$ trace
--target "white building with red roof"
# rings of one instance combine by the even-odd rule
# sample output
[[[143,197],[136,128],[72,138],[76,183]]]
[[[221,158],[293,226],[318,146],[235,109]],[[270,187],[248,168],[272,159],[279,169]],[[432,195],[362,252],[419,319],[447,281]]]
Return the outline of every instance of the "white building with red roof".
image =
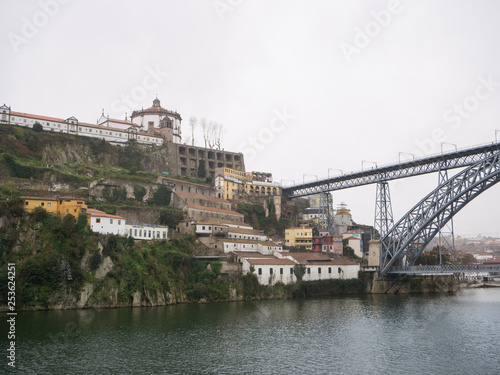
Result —
[[[111,144],[125,146],[129,140],[134,140],[141,144],[156,145],[161,145],[165,142],[161,132],[147,132],[135,124],[129,121],[112,119],[103,115],[96,124],[85,123],[72,116],[66,119],[13,111],[10,106],[3,104],[0,108],[0,123],[22,126],[32,128],[35,123],[39,123],[45,131],[64,133],[81,136],[103,139]]]
[[[87,214],[90,214],[91,218],[91,222],[90,227],[93,232],[105,234],[125,235],[127,234],[126,225],[126,221],[123,217],[115,215],[111,215],[99,210],[87,208]]]

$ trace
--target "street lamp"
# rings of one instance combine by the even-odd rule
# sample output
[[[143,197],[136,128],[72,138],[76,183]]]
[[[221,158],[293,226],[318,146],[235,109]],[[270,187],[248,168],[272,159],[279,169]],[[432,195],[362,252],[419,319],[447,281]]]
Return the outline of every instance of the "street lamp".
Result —
[[[309,174],[303,174],[303,183],[305,183],[305,176],[312,176],[316,177],[316,180],[318,180],[318,176],[317,175]]]
[[[363,172],[363,167],[364,163],[371,163],[375,165],[375,169],[376,168],[378,167],[376,162],[371,161],[367,161],[363,160],[361,162],[361,169]]]
[[[455,144],[445,142],[441,142],[441,153],[443,153],[443,145],[446,144],[450,145],[456,148],[455,149],[457,152],[458,150],[457,145]]]
[[[330,176],[330,170],[333,170],[340,171],[341,175],[343,175],[343,170],[340,169],[330,168],[328,170],[328,179]]]
[[[399,163],[401,163],[401,155],[404,154],[409,155],[413,157],[413,160],[415,160],[415,155],[411,153],[405,152],[399,152]]]
[[[289,181],[293,182],[293,185],[297,184],[295,182],[295,180],[281,179],[281,183],[280,183],[282,187],[283,185],[283,181]]]

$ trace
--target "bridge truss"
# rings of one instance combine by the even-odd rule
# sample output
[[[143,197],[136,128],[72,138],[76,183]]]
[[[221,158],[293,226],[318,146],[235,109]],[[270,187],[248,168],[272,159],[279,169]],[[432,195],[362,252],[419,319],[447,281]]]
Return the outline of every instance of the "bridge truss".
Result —
[[[288,199],[325,192],[338,190],[380,182],[392,180],[457,168],[467,167],[476,163],[500,150],[500,143],[494,143],[486,145],[480,146],[408,161],[388,165],[362,171],[354,172],[340,176],[333,177],[317,181],[282,188],[284,196]]]
[[[500,151],[487,152],[481,160],[442,183],[415,206],[386,234],[381,239],[380,276],[390,273],[410,273],[409,267],[414,267],[415,262],[428,244],[448,221],[468,203],[480,194],[495,184],[500,181]]]

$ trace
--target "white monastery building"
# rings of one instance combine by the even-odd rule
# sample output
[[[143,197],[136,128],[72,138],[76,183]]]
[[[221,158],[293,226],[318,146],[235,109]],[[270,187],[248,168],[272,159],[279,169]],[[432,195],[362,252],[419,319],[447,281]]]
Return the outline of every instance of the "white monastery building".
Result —
[[[152,107],[133,112],[129,121],[126,115],[125,120],[113,119],[103,113],[95,124],[81,122],[73,116],[66,119],[45,116],[12,111],[10,106],[4,105],[0,106],[0,123],[23,126],[32,128],[35,123],[39,123],[47,131],[57,132],[102,139],[115,145],[124,145],[130,140],[134,140],[141,144],[156,145],[161,145],[165,143],[181,143],[181,116],[176,112],[170,111],[161,107],[160,100],[156,97]]]

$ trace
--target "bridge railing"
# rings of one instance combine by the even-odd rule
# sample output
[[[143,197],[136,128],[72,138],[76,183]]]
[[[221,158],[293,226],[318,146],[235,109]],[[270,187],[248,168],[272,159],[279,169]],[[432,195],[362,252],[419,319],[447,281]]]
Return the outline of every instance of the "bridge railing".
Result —
[[[496,265],[472,264],[468,264],[464,265],[435,265],[413,266],[396,266],[392,267],[388,273],[395,274],[395,273],[402,274],[441,273],[468,273],[491,272],[500,272],[500,264]]]
[[[282,185],[283,189],[293,188],[299,186],[311,183],[319,183],[330,180],[330,179],[340,177],[360,174],[361,173],[370,171],[374,171],[402,164],[410,164],[413,162],[419,162],[427,159],[431,159],[442,156],[449,156],[455,154],[459,154],[463,152],[472,151],[484,147],[496,145],[500,147],[500,142],[491,142],[487,143],[484,143],[462,148],[458,148],[457,150],[446,152],[441,152],[427,155],[423,155],[415,158],[397,162],[392,162],[384,164],[378,165],[375,167],[351,171],[342,174],[338,174],[326,177],[323,177],[316,180],[310,181],[306,183],[302,183],[290,185]]]

